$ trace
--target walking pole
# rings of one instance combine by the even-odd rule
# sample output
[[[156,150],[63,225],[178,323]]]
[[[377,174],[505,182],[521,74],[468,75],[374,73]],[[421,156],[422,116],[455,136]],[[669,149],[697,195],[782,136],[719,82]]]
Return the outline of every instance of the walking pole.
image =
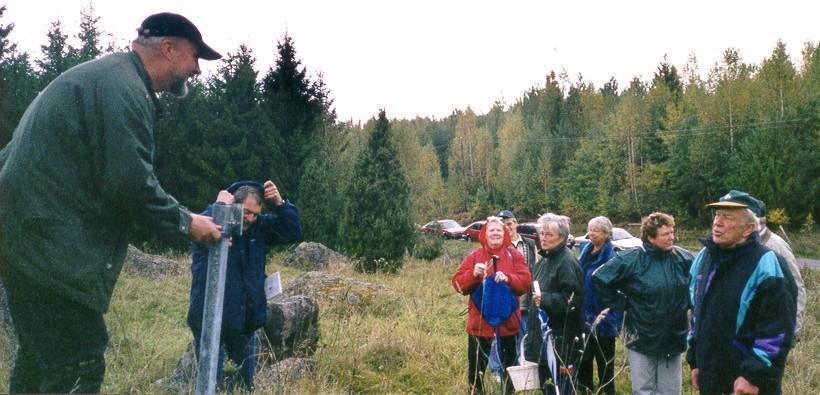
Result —
[[[210,395],[215,393],[222,320],[226,271],[230,236],[234,234],[241,235],[243,219],[243,204],[234,204],[214,203],[213,208],[213,221],[217,224],[222,226],[220,241],[209,249],[207,273],[200,347],[196,390],[196,394]]]

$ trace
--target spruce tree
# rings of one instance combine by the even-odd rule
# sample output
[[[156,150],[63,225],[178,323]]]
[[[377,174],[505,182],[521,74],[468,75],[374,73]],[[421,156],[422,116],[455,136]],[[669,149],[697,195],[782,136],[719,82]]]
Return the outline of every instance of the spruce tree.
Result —
[[[375,129],[366,147],[360,154],[346,193],[344,211],[340,228],[340,235],[347,253],[360,259],[355,269],[366,272],[383,271],[394,272],[401,268],[404,252],[412,243],[413,230],[411,219],[409,187],[398,157],[398,151],[390,137],[390,131],[385,111],[380,110]]]
[[[326,147],[322,155],[317,155],[310,158],[305,166],[305,170],[300,182],[301,189],[309,193],[304,193],[298,204],[305,233],[305,240],[318,242],[335,249],[338,245],[338,235],[339,225],[338,221],[342,198],[339,188],[340,184],[337,157],[332,155]]]
[[[287,168],[277,168],[281,173],[281,178],[278,184],[292,195],[298,195],[298,183],[304,170],[304,166],[311,155],[318,150],[317,140],[322,136],[325,126],[335,122],[335,112],[331,109],[332,101],[320,74],[313,80],[307,76],[306,69],[298,58],[292,38],[286,34],[277,45],[277,58],[275,67],[270,69],[262,81],[262,93],[263,103],[269,120],[276,132],[276,138],[280,138],[285,147],[283,154],[286,159],[280,163]]]
[[[63,33],[61,21],[54,21],[47,33],[48,44],[39,46],[44,56],[40,59],[34,61],[39,69],[40,84],[44,87],[55,78],[76,64],[76,52],[74,48],[68,44],[68,35]]]
[[[94,8],[90,2],[89,5],[81,12],[80,31],[76,36],[80,43],[80,47],[76,49],[75,54],[77,64],[94,59],[102,55],[103,51],[100,43],[100,39],[103,33],[97,26],[100,18],[94,16]]]
[[[27,106],[36,95],[38,90],[34,76],[34,72],[29,62],[29,55],[24,52],[18,52],[16,43],[11,42],[8,37],[14,28],[14,23],[3,24],[2,18],[7,6],[0,6],[0,150],[11,140],[13,131]]]

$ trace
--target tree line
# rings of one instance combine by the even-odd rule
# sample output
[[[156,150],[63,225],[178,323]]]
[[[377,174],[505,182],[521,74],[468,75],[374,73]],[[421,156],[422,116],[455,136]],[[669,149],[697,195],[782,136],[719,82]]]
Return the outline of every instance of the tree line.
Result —
[[[674,214],[680,222],[703,224],[710,214],[704,205],[731,189],[741,189],[762,198],[770,208],[782,209],[796,226],[817,217],[820,192],[820,56],[817,43],[807,42],[794,62],[781,41],[759,65],[744,61],[737,50],[729,48],[703,79],[693,54],[681,70],[663,59],[650,81],[634,78],[622,88],[614,78],[599,87],[586,80],[552,72],[510,104],[499,101],[485,114],[477,114],[470,108],[456,110],[444,118],[386,119],[389,109],[374,109],[374,117],[363,123],[337,120],[330,91],[321,74],[310,74],[297,55],[295,40],[287,34],[278,41],[275,65],[260,73],[252,48],[242,45],[221,60],[217,73],[195,79],[189,97],[180,101],[161,96],[164,110],[156,131],[156,169],[164,187],[193,211],[203,210],[221,188],[238,179],[274,180],[302,212],[307,239],[363,254],[392,261],[412,241],[411,226],[447,216],[470,222],[509,207],[522,219],[552,210],[580,220],[603,214],[619,222],[636,222],[648,212],[660,210]],[[37,59],[19,49],[7,38],[15,25],[2,19],[4,7],[0,7],[0,147],[5,146],[27,105],[51,80],[72,66],[122,48],[100,42],[103,36],[91,6],[81,12],[80,32],[70,38],[59,21],[53,22]],[[391,239],[365,240],[389,234]]]

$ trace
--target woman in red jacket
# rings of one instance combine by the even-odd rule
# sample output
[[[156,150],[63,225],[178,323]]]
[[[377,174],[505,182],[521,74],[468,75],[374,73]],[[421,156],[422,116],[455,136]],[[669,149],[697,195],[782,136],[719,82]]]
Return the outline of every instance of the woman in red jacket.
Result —
[[[483,374],[486,369],[492,338],[496,334],[498,335],[504,372],[503,383],[507,393],[512,393],[513,389],[505,368],[514,365],[516,361],[515,339],[520,327],[520,307],[517,302],[519,296],[528,291],[531,285],[531,275],[522,254],[512,247],[508,233],[499,217],[489,217],[479,236],[481,246],[466,256],[451,281],[454,288],[461,294],[471,296],[468,300],[468,317],[466,325],[466,331],[468,335],[468,383],[471,394],[483,394]],[[486,292],[489,286],[483,286],[481,281],[488,277],[498,284],[506,284],[514,297],[505,300],[514,300],[512,313],[495,327],[491,326],[487,316],[483,316],[476,303],[485,296],[496,293]],[[502,301],[488,298],[481,303],[486,307]]]

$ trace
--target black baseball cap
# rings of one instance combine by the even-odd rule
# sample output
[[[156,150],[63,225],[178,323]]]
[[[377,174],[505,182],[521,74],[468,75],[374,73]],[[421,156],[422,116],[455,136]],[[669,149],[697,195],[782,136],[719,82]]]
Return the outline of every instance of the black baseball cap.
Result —
[[[181,15],[172,13],[165,12],[163,13],[153,14],[145,19],[137,30],[139,36],[146,37],[178,37],[185,38],[189,40],[198,47],[198,57],[207,60],[214,60],[219,59],[223,56],[203,42],[201,33],[191,21]]]

